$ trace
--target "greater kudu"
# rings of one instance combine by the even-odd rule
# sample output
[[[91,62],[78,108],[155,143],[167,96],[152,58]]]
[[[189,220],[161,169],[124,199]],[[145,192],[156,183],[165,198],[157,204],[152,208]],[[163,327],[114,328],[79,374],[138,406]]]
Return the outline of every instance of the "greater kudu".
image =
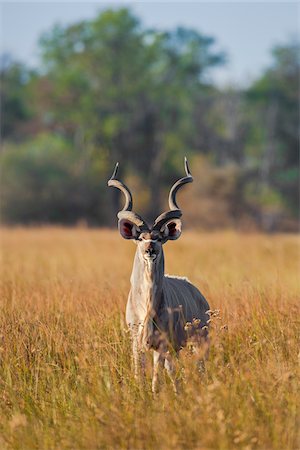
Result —
[[[126,309],[126,321],[132,336],[135,375],[138,376],[141,368],[144,374],[145,362],[145,350],[153,349],[154,361],[152,385],[152,390],[156,392],[159,367],[165,367],[176,389],[175,371],[173,357],[187,342],[189,331],[192,327],[192,334],[196,335],[203,341],[208,342],[208,314],[209,306],[203,295],[187,279],[164,274],[164,255],[162,245],[169,240],[177,240],[181,234],[181,219],[182,213],[176,202],[176,194],[179,188],[185,184],[193,181],[186,158],[185,165],[186,176],[180,179],[172,186],[169,196],[169,210],[158,216],[151,228],[142,217],[132,211],[132,195],[127,186],[117,179],[118,163],[108,184],[121,190],[125,196],[126,201],[123,208],[118,214],[120,235],[126,239],[132,239],[137,245],[131,277],[131,286]]]

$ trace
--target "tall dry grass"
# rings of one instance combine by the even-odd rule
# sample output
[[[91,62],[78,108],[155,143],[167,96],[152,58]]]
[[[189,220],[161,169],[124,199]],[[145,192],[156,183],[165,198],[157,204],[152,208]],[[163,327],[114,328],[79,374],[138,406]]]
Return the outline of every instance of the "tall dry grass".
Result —
[[[150,449],[154,448],[241,449],[300,449],[299,432],[299,338],[300,330],[299,297],[299,242],[296,236],[241,235],[229,232],[209,234],[186,232],[178,242],[171,242],[165,246],[167,272],[187,276],[201,289],[214,309],[220,309],[220,316],[213,319],[211,335],[211,351],[205,374],[199,377],[193,357],[183,350],[178,369],[185,367],[180,393],[176,398],[167,379],[163,379],[160,394],[155,398],[151,396],[149,377],[146,386],[142,386],[134,380],[131,368],[130,345],[124,322],[124,312],[135,245],[121,239],[116,232],[94,230],[50,229],[2,229],[0,380],[1,397],[0,449],[80,449],[113,448]]]

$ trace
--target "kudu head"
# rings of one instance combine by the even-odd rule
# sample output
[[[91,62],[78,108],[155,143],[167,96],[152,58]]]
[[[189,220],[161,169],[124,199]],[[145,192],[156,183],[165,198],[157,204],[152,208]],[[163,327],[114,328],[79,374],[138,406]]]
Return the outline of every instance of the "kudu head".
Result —
[[[133,204],[131,193],[127,186],[116,178],[118,170],[119,164],[117,163],[111,178],[108,182],[108,186],[112,186],[121,190],[125,196],[125,204],[123,208],[117,215],[119,220],[118,225],[121,236],[126,239],[132,239],[138,246],[137,252],[139,253],[139,257],[144,260],[147,264],[155,264],[159,263],[162,253],[162,245],[169,240],[175,240],[179,238],[181,234],[181,219],[182,213],[177,204],[176,199],[176,195],[179,188],[185,184],[194,181],[188,166],[186,157],[184,161],[186,176],[178,180],[172,187],[169,194],[169,210],[163,213],[157,217],[152,227],[148,225],[142,217],[132,211]]]

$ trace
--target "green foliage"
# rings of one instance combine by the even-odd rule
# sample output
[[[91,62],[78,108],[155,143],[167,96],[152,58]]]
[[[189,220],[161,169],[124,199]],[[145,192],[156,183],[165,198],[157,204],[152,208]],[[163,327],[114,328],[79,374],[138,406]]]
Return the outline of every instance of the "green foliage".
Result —
[[[252,127],[252,134],[249,145],[253,140],[258,148],[258,160],[261,165],[261,172],[262,184],[267,185],[269,189],[274,189],[280,192],[287,206],[297,215],[299,204],[299,194],[298,190],[299,182],[299,138],[298,134],[299,120],[299,90],[300,46],[298,42],[291,41],[288,45],[275,47],[273,51],[273,64],[257,82],[248,91],[248,104],[252,111],[251,123]]]
[[[22,145],[14,144],[7,145],[1,155],[2,179],[2,189],[1,196],[3,221],[11,223],[17,222],[32,223],[60,222],[63,216],[65,223],[72,223],[81,219],[94,215],[100,221],[103,214],[100,208],[102,199],[98,192],[101,187],[101,181],[103,177],[102,168],[96,165],[92,168],[79,158],[66,141],[60,136],[42,134]],[[102,191],[104,186],[102,181]]]
[[[23,64],[12,62],[9,57],[4,56],[1,58],[0,65],[0,75],[1,79],[0,92],[1,120],[1,138],[16,138],[20,134],[18,128],[31,117],[31,112],[30,103],[27,86],[31,75],[28,69]]]
[[[174,179],[182,174],[182,161],[185,154],[196,162],[201,153],[207,160],[211,179],[215,177],[213,166],[224,168],[225,179],[222,186],[232,186],[225,196],[221,188],[215,195],[216,203],[232,198],[228,213],[235,223],[238,217],[248,215],[256,225],[265,227],[264,214],[268,215],[268,230],[280,226],[280,216],[297,217],[298,203],[298,141],[299,43],[293,41],[273,49],[273,63],[249,89],[242,91],[233,87],[218,89],[210,82],[210,72],[225,61],[225,54],[214,50],[214,38],[183,27],[168,31],[147,30],[127,8],[106,10],[91,20],[82,21],[69,26],[56,26],[40,38],[42,61],[40,73],[32,73],[24,66],[10,62],[1,68],[3,81],[1,91],[3,115],[2,134],[5,141],[2,218],[7,221],[58,221],[71,223],[84,218],[90,223],[107,224],[119,206],[117,193],[107,193],[106,180],[116,161],[120,161],[123,178],[135,179],[135,185],[144,192],[140,212],[152,217],[160,213],[163,206],[161,193],[167,191]],[[231,175],[227,167],[235,167],[235,183],[231,183]],[[22,204],[15,212],[13,205],[18,203],[18,198],[22,198]],[[27,181],[35,169],[34,182]],[[60,148],[58,162],[54,148]],[[24,178],[26,189],[22,189],[20,180]],[[199,213],[195,220],[200,225],[202,220]],[[270,205],[278,205],[270,212]],[[102,206],[106,214],[99,214]],[[39,152],[32,151],[37,145]]]
[[[269,211],[272,210],[275,212],[280,211],[283,207],[283,203],[282,198],[278,192],[271,188],[267,186],[262,186],[258,188],[256,184],[250,183],[246,187],[245,192],[245,196],[247,200],[255,206],[259,206]]]
[[[189,140],[194,131],[193,124],[194,95],[199,91],[207,70],[223,61],[223,54],[212,52],[213,38],[203,36],[194,31],[181,28],[167,33],[144,30],[137,19],[126,9],[106,11],[91,21],[85,21],[66,28],[57,27],[42,38],[41,43],[47,74],[52,83],[52,104],[49,108],[53,111],[54,126],[63,127],[64,131],[71,138],[76,130],[80,129],[83,136],[83,143],[87,140],[95,146],[101,145],[109,149],[109,158],[111,166],[118,158],[122,163],[122,167],[139,170],[148,180],[154,197],[158,198],[159,177],[165,149],[169,136],[183,157],[183,147],[190,147]]]

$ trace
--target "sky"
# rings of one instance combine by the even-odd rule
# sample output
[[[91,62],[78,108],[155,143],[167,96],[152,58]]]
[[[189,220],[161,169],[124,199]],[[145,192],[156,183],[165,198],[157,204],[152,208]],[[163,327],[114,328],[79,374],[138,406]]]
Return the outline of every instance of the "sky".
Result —
[[[80,20],[93,18],[98,12],[109,7],[129,6],[146,27],[152,27],[162,30],[171,29],[179,25],[193,28],[205,34],[210,35],[216,38],[215,50],[224,50],[229,58],[225,67],[215,69],[212,75],[213,80],[220,85],[228,84],[245,86],[261,74],[264,69],[271,63],[271,49],[277,44],[285,43],[292,38],[299,37],[300,21],[300,7],[297,1],[273,2],[269,1],[261,2],[251,1],[228,2],[222,1],[201,2],[148,1],[130,2],[126,1],[94,2],[53,1],[49,2],[42,0],[31,2],[23,0],[16,2],[9,0],[0,0],[0,16],[1,32],[0,36],[1,52],[9,52],[14,58],[25,62],[31,66],[38,66],[39,62],[38,40],[42,33],[50,30],[55,23],[70,24]]]

